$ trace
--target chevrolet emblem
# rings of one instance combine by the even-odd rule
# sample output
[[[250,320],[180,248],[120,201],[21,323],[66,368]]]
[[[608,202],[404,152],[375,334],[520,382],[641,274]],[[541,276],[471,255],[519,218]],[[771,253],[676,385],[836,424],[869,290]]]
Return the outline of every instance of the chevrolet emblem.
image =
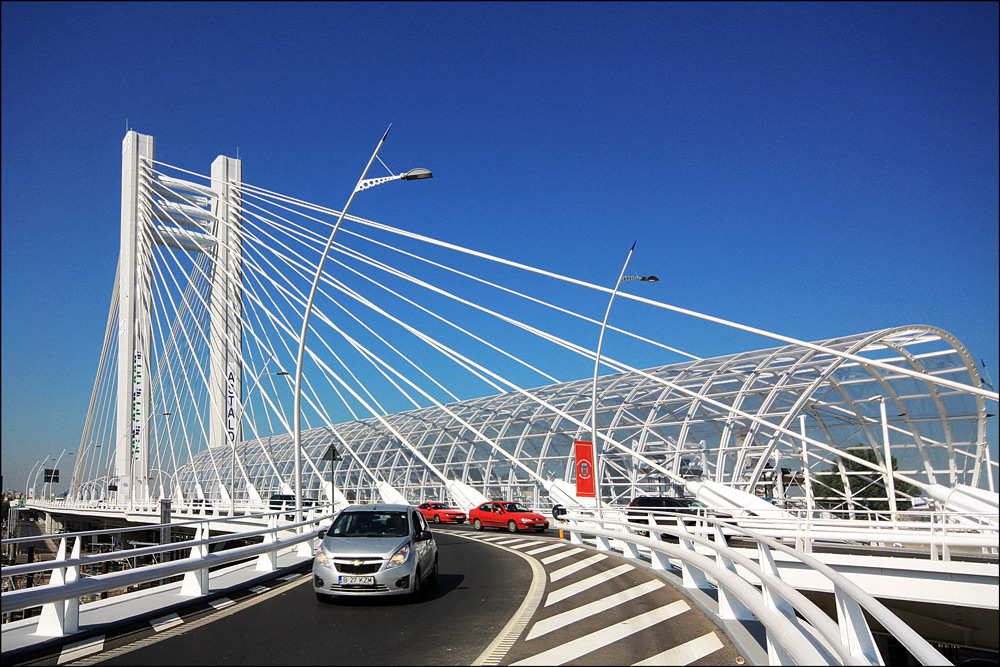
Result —
[[[355,559],[352,563],[356,568],[360,566],[365,562],[359,559]]]

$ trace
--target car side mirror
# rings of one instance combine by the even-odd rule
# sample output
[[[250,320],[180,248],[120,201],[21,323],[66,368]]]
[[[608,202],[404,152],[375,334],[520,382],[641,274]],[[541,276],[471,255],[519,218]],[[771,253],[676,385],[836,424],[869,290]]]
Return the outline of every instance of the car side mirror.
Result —
[[[323,529],[325,530],[320,530],[320,531],[317,538],[321,540],[324,539],[327,533],[327,530]]]
[[[423,530],[417,533],[416,537],[416,541],[425,541],[430,540],[432,537],[431,531]]]

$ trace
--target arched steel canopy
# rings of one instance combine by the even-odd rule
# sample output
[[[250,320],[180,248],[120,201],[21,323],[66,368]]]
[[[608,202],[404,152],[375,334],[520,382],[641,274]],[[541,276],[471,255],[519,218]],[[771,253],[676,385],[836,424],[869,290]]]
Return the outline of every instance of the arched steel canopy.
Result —
[[[714,481],[774,500],[778,506],[854,509],[860,499],[887,499],[883,442],[886,434],[898,478],[922,484],[989,486],[988,456],[985,399],[800,346],[791,345],[601,377],[598,382],[598,429],[605,442],[604,502],[619,504],[641,494],[682,493],[685,481]],[[590,440],[590,379],[544,386],[523,393],[509,393],[389,415],[304,432],[303,488],[318,497],[331,468],[321,457],[332,442],[344,458],[335,468],[335,485],[352,503],[378,499],[378,485],[388,483],[413,503],[432,499],[451,500],[440,476],[398,441],[397,432],[446,478],[467,484],[488,498],[514,499],[542,508],[554,504],[545,483],[555,480],[574,484],[573,440]],[[981,388],[982,384],[975,362],[963,345],[945,330],[917,324],[821,341],[818,345]],[[292,437],[283,435],[237,444],[253,484],[262,498],[293,485]],[[199,453],[192,461],[204,495],[219,487],[214,470],[230,470],[230,450],[219,448]],[[177,472],[182,494],[189,497],[196,492],[191,463]],[[896,482],[897,498],[919,495],[919,487]],[[886,420],[882,424],[880,400],[886,401]]]

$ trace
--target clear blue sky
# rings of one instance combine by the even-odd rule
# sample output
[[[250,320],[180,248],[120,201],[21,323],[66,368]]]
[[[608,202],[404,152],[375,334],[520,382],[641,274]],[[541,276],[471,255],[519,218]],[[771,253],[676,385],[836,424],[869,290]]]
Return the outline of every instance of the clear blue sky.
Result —
[[[427,184],[364,200],[351,213],[396,224],[408,209],[434,212],[409,223],[432,236],[594,282],[612,284],[633,239],[637,271],[661,276],[657,299],[810,341],[914,323],[937,325],[957,335],[998,381],[998,3],[653,3],[412,4],[408,3],[2,3],[2,459],[5,486],[19,488],[36,459],[78,446],[102,343],[116,264],[120,203],[120,145],[127,126],[156,138],[157,159],[204,173],[217,154],[241,157],[247,182],[338,208],[387,124],[395,124],[382,157],[396,170],[425,165],[436,174]],[[734,352],[732,337],[704,335],[686,349],[705,357]],[[749,348],[773,346],[756,339]]]

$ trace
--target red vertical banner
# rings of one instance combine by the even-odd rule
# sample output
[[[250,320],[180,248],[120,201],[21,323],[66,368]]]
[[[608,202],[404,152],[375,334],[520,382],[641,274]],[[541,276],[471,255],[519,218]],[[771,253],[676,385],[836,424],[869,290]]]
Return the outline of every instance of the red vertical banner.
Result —
[[[591,498],[595,497],[595,488],[594,479],[595,471],[593,451],[593,443],[589,441],[574,441],[576,465],[576,476],[577,496]]]

